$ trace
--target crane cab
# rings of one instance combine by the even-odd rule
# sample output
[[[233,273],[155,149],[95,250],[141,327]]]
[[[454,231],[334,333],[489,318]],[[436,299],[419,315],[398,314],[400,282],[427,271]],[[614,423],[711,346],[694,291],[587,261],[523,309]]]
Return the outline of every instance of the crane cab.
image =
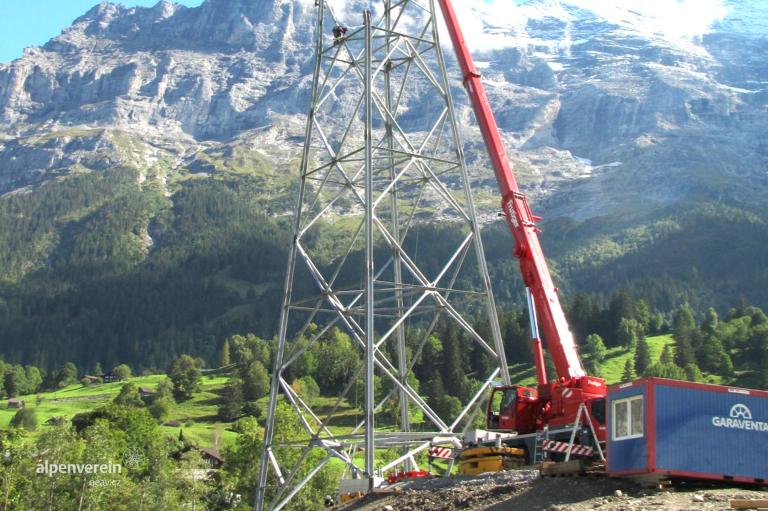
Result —
[[[493,388],[488,404],[486,426],[490,430],[496,430],[515,431],[519,433],[525,433],[535,431],[536,427],[536,416],[535,409],[538,403],[538,393],[536,389],[520,386],[501,386]]]

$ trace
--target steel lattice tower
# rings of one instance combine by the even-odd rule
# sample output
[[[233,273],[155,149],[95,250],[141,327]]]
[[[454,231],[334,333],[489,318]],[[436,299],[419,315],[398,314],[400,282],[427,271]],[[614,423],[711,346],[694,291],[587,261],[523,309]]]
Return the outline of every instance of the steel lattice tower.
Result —
[[[375,12],[349,12],[341,20],[325,0],[317,0],[315,67],[300,170],[300,187],[287,270],[255,505],[256,511],[281,509],[332,460],[345,466],[348,474],[374,482],[374,477],[400,466],[417,468],[416,455],[428,448],[432,439],[456,437],[468,426],[493,379],[509,382],[502,342],[445,65],[440,45],[434,0],[385,0],[377,3]],[[483,376],[484,384],[455,417],[441,417],[413,387],[413,369],[440,320],[451,321],[493,358],[496,369]],[[292,366],[336,327],[346,332],[363,359],[333,404],[316,410],[286,381]],[[419,258],[418,223],[453,222],[463,237],[437,262]],[[307,436],[277,443],[275,421],[280,401],[285,401]],[[363,419],[342,433],[335,427],[341,409],[351,401],[352,388],[364,387]],[[386,406],[397,415],[396,427],[377,429],[376,414]],[[479,311],[487,319],[491,337],[485,340],[470,324]],[[374,399],[375,376],[391,388],[381,400]],[[331,30],[337,26],[349,27],[342,41],[335,40]],[[419,325],[417,339],[406,339],[408,325]],[[382,463],[377,455],[386,449],[391,461]],[[413,411],[424,419],[411,424]]]

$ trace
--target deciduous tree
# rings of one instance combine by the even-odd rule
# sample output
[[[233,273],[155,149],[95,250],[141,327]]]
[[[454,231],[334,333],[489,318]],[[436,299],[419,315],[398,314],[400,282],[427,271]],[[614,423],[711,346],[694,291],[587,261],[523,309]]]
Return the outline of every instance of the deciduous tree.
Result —
[[[126,364],[121,364],[117,366],[112,370],[113,377],[114,375],[119,381],[123,381],[127,380],[131,377],[132,373],[131,368]]]
[[[182,355],[172,362],[168,370],[168,375],[173,385],[173,393],[177,400],[183,400],[191,398],[192,394],[199,390],[199,382],[202,374],[201,369],[202,365],[201,362],[188,355]]]
[[[140,407],[144,404],[140,396],[138,388],[135,384],[130,382],[123,385],[119,393],[115,398],[113,402],[117,405],[135,407]]]

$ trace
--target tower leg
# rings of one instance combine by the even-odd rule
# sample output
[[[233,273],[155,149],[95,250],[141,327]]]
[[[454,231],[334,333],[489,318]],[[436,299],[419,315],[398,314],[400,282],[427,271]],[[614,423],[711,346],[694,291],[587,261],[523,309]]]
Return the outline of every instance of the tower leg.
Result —
[[[365,262],[366,269],[365,282],[366,327],[365,364],[366,377],[365,418],[365,473],[369,480],[369,490],[373,490],[374,482],[374,464],[375,444],[374,440],[375,420],[374,414],[375,404],[374,388],[372,384],[374,377],[375,332],[374,325],[375,298],[374,281],[374,255],[373,234],[374,224],[373,220],[374,210],[373,202],[372,123],[372,109],[373,105],[372,86],[373,81],[371,15],[367,10],[364,14],[365,58],[365,89],[364,93],[365,111]]]

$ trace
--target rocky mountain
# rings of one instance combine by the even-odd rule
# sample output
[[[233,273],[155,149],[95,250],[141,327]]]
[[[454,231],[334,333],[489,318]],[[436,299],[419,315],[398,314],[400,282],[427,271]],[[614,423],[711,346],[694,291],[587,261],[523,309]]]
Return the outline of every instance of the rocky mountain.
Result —
[[[22,58],[0,65],[0,332],[18,359],[30,356],[64,330],[68,336],[52,359],[64,357],[68,349],[107,344],[129,351],[110,357],[123,361],[157,351],[160,336],[176,350],[194,351],[222,334],[250,329],[256,308],[262,335],[270,335],[286,237],[282,224],[294,203],[297,163],[310,89],[315,8],[313,0],[208,0],[193,9],[164,1],[150,8],[129,8],[103,1],[42,47],[27,49]],[[628,255],[639,264],[657,261],[643,272],[642,279],[662,278],[663,262],[640,254],[657,254],[659,244],[685,251],[693,245],[679,233],[696,231],[698,252],[727,243],[753,248],[749,233],[767,233],[761,211],[768,195],[768,60],[768,11],[760,0],[712,0],[722,10],[690,29],[659,21],[661,14],[585,0],[527,0],[505,6],[457,0],[511,157],[536,211],[551,220],[544,236],[566,278],[576,283],[585,250],[602,249],[601,264],[612,265],[609,274],[593,264],[583,278],[590,291],[608,291],[628,276]],[[496,186],[449,48],[445,47],[478,202],[485,221],[496,219]],[[347,24],[357,25],[368,0],[331,1]],[[700,231],[722,212],[717,205],[728,208],[744,229]],[[498,275],[512,275],[507,242],[490,241]],[[702,202],[715,204],[702,215],[687,215],[671,229],[668,215]],[[681,284],[658,305],[665,307],[692,294]],[[423,98],[405,97],[414,119],[430,105]],[[731,279],[725,300],[742,295],[743,280]],[[756,289],[768,276],[761,270],[744,278]],[[723,254],[717,268],[733,267],[733,254]],[[704,297],[716,296],[718,283],[707,281]],[[756,291],[747,297],[768,302],[768,294]],[[193,298],[181,312],[168,305]],[[748,254],[768,261],[760,246]],[[697,275],[686,273],[686,282],[699,282]],[[516,297],[502,289],[502,302]],[[109,305],[118,293],[123,303]]]
[[[483,36],[478,35],[477,59],[482,63],[492,102],[524,182],[535,197],[549,196],[548,207],[557,213],[585,218],[617,210],[627,213],[693,197],[750,201],[765,190],[768,151],[760,135],[766,128],[768,65],[763,58],[768,42],[758,24],[767,23],[768,13],[747,1],[730,2],[728,15],[705,34],[675,39],[650,31],[640,13],[626,12],[617,19],[579,6],[580,2],[542,0],[511,7],[507,17],[494,17],[495,7],[467,7],[482,22]],[[169,174],[189,172],[214,173],[233,151],[261,156],[274,165],[289,163],[299,147],[310,79],[314,4],[308,0],[210,0],[193,9],[163,1],[151,8],[129,8],[101,2],[42,48],[29,48],[22,59],[0,66],[0,193],[8,193],[53,177],[84,169],[97,170],[121,164],[138,167],[142,177],[167,187]],[[482,185],[493,191],[493,183],[483,165],[485,160],[463,92],[456,90],[473,162]],[[352,25],[367,2],[344,3],[343,13]],[[417,99],[410,108],[427,107]]]
[[[126,164],[142,169],[142,180],[148,176],[164,185],[169,173],[183,166],[194,172],[204,170],[211,153],[244,145],[255,151],[255,140],[247,135],[248,130],[261,130],[259,142],[280,137],[287,127],[271,127],[281,112],[271,110],[276,105],[296,105],[294,84],[305,82],[310,33],[310,9],[301,3],[213,0],[193,10],[163,1],[152,8],[128,8],[101,2],[42,48],[29,48],[22,58],[0,68],[0,117],[4,125],[0,164],[0,192],[5,193],[78,169],[97,170]]]

